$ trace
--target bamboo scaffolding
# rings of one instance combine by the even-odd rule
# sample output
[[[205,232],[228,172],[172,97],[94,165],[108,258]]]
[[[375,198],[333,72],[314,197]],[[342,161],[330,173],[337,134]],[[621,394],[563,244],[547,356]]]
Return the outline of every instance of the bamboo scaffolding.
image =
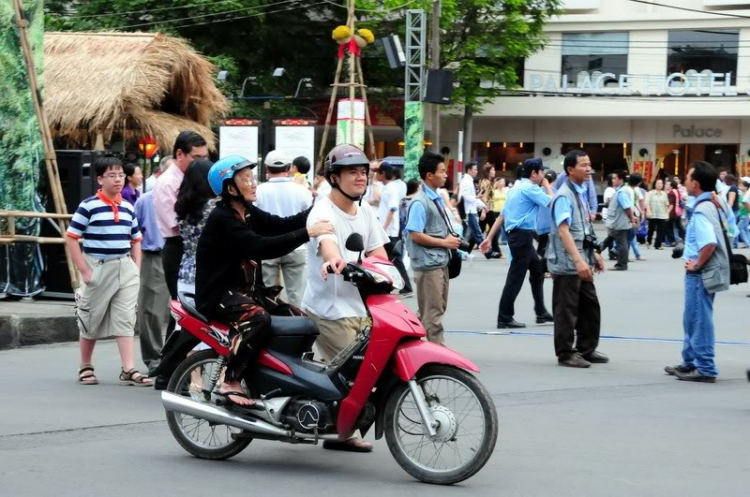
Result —
[[[58,166],[50,129],[41,98],[33,54],[28,32],[29,21],[24,18],[21,0],[14,0],[15,18],[18,30],[33,102],[45,153],[45,163],[53,201],[56,213],[66,216],[67,212],[59,176]],[[66,246],[65,251],[71,285],[75,290],[79,285],[77,272],[71,256]],[[68,222],[67,218],[56,218],[61,234],[60,243],[64,243],[64,234],[67,230]],[[46,240],[42,237],[28,237],[24,235],[16,235],[10,240],[27,241]],[[30,238],[35,240],[23,240],[18,238]],[[45,214],[43,213],[28,213],[32,214]],[[45,217],[43,216],[28,216],[32,217]],[[4,242],[8,238],[3,238],[3,244]]]
[[[343,67],[343,58],[339,58],[332,87],[332,91],[316,163],[316,171],[321,169],[326,152],[326,147],[333,113],[336,104],[339,88],[349,88],[348,94],[350,101],[350,110],[351,122],[349,128],[349,142],[354,143],[354,122],[356,90],[360,90],[365,109],[365,125],[370,143],[371,158],[375,159],[376,151],[369,110],[369,106],[359,57],[350,51],[348,55],[348,83],[341,83],[341,75]],[[355,0],[347,0],[347,24],[353,36],[356,34]]]

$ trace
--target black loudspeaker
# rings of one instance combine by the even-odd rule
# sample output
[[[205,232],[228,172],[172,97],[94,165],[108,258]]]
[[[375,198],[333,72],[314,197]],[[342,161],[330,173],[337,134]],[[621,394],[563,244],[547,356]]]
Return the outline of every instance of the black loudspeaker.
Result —
[[[59,174],[66,206],[69,213],[74,213],[81,201],[94,195],[98,188],[92,163],[95,158],[104,154],[104,151],[68,150],[56,150]]]
[[[396,35],[390,35],[382,39],[382,42],[390,68],[393,69],[397,69],[405,67],[405,56],[399,37]]]
[[[94,195],[98,188],[92,163],[94,159],[105,153],[99,151],[95,152],[82,150],[56,150],[59,175],[65,202],[68,213],[73,214],[81,201]],[[74,295],[70,280],[63,244],[41,244],[44,267],[42,278],[46,289],[43,295],[47,297],[72,299]],[[60,236],[58,225],[52,220],[42,220],[41,237],[56,237]],[[46,191],[42,193],[47,198],[46,212],[55,212],[54,205],[48,183],[45,177],[45,183]]]
[[[424,101],[439,104],[450,104],[453,91],[454,77],[452,73],[446,70],[438,69],[429,69]]]

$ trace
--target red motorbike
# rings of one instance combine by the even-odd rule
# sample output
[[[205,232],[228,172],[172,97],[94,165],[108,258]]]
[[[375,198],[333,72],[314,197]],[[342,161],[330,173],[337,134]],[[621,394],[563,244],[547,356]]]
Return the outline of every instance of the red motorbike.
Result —
[[[364,436],[374,424],[376,440],[385,435],[389,451],[404,470],[420,481],[436,484],[453,484],[471,477],[485,465],[495,448],[499,425],[494,404],[485,387],[470,373],[480,371],[473,363],[451,349],[425,341],[426,332],[418,317],[391,292],[404,284],[394,265],[376,256],[348,264],[341,276],[358,288],[370,316],[356,340],[329,363],[314,361],[311,349],[320,331],[309,317],[272,317],[270,341],[244,376],[244,387],[257,404],[244,408],[229,404],[217,393],[228,356],[227,326],[207,320],[195,310],[190,294],[182,294],[171,304],[173,315],[183,329],[211,347],[191,354],[177,367],[162,398],[170,430],[180,445],[196,458],[225,459],[240,453],[254,439],[313,444],[327,440],[344,441],[359,429]],[[362,237],[354,233],[347,241],[346,249],[362,253]]]

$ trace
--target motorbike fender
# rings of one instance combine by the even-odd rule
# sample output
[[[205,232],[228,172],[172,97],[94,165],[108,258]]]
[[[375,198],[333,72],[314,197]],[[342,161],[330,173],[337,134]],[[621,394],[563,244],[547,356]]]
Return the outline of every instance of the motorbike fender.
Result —
[[[480,370],[475,364],[458,353],[444,346],[421,340],[413,340],[402,343],[398,346],[394,354],[393,367],[393,371],[402,381],[406,382],[414,378],[420,369],[427,364],[441,364],[453,366],[473,372],[478,373]]]

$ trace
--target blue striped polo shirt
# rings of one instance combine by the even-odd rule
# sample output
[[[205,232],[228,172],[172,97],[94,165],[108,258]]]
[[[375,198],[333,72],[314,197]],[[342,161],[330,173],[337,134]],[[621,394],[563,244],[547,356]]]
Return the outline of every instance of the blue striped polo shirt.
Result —
[[[113,200],[106,197],[100,190],[96,195],[83,201],[76,210],[66,234],[69,238],[83,239],[83,252],[96,259],[106,259],[128,254],[132,244],[140,242],[142,238],[133,206],[119,195]]]

